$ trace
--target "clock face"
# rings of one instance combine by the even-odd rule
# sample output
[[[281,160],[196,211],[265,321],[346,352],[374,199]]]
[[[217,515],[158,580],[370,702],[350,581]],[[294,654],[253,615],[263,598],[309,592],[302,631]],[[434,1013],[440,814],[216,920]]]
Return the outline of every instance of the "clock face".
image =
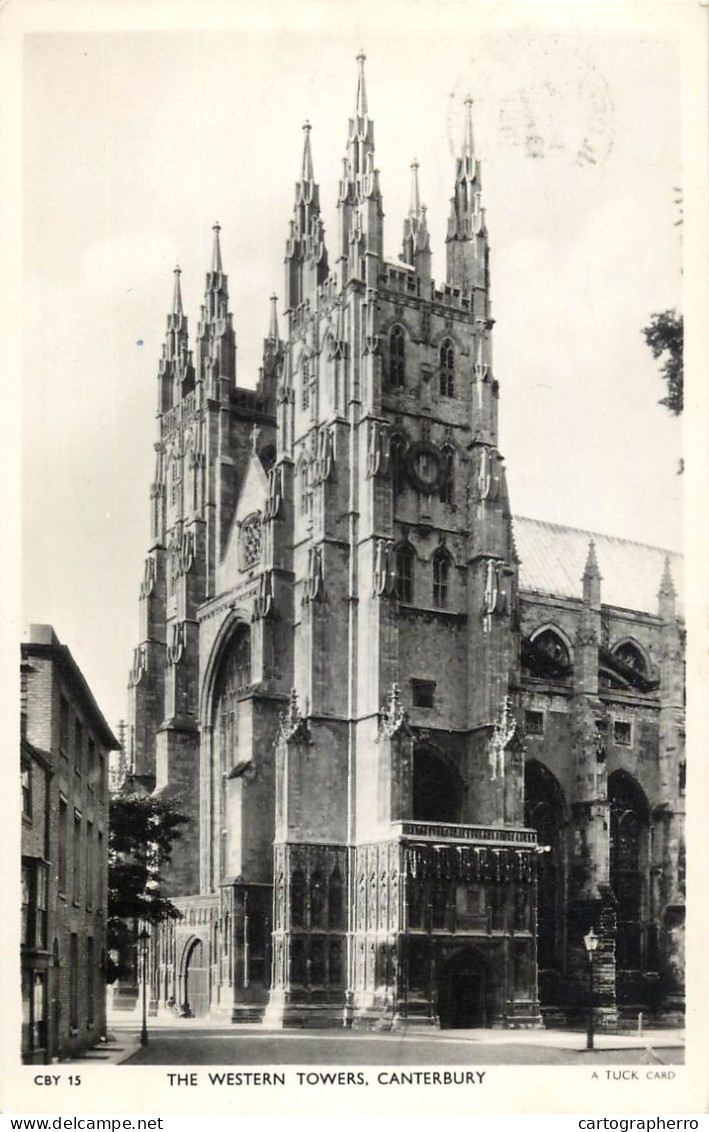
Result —
[[[426,441],[422,441],[412,445],[407,452],[406,463],[408,477],[414,488],[424,494],[432,494],[439,490],[441,482],[442,468],[442,458],[439,449],[434,445]]]

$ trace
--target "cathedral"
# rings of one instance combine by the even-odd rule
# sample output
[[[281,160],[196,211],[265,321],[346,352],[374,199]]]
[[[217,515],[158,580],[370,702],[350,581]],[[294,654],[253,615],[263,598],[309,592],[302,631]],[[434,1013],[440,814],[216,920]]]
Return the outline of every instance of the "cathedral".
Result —
[[[173,797],[192,822],[173,856],[169,889],[182,917],[154,934],[151,993],[155,1009],[272,1026],[532,1028],[573,1023],[588,1010],[588,961],[583,937],[594,928],[595,1018],[608,1029],[641,1010],[666,1023],[680,1021],[683,1009],[684,856],[684,679],[680,557],[653,547],[513,515],[498,438],[499,386],[493,369],[488,236],[470,101],[454,169],[443,284],[432,280],[430,243],[415,163],[399,258],[384,255],[383,208],[361,54],[337,198],[338,236],[327,249],[307,123],[300,172],[285,241],[285,301],[280,320],[274,295],[258,379],[237,383],[235,335],[217,224],[199,320],[190,340],[178,272],[157,377],[158,413],[150,540],[140,592],[141,630],[130,673],[128,745],[132,784]]]

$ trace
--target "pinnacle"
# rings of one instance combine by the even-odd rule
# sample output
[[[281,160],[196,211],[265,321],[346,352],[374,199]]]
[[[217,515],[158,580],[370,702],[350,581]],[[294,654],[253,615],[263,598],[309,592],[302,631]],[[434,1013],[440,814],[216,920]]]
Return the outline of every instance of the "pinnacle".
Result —
[[[474,155],[473,123],[472,118],[472,113],[473,99],[469,94],[465,100],[466,114],[464,137],[462,155],[473,159]]]
[[[357,56],[357,60],[359,68],[355,110],[356,116],[360,118],[367,117],[368,113],[364,68],[364,63],[367,57],[362,49]]]
[[[314,179],[310,138],[311,124],[307,119],[303,125],[304,137],[304,142],[301,179],[304,182],[308,182]]]
[[[180,278],[181,274],[181,269],[179,265],[175,267],[174,272],[175,280],[174,285],[173,308],[172,313],[176,315],[182,315],[183,313]]]
[[[220,238],[219,234],[221,229],[219,222],[215,222],[213,226],[214,237],[212,265],[212,272],[220,274],[223,272],[220,242]]]
[[[415,157],[411,165],[412,174],[410,212],[411,216],[418,216],[421,209],[418,176],[419,163]]]
[[[660,586],[659,595],[663,596],[672,597],[676,597],[676,590],[673,579],[672,573],[670,556],[668,554],[665,558],[663,572]]]
[[[277,297],[274,292],[270,298],[271,307],[268,340],[277,343],[279,340],[278,319],[277,310]]]
[[[595,549],[595,542],[592,538],[589,542],[588,554],[584,572],[584,576],[594,576],[599,578],[601,577]]]

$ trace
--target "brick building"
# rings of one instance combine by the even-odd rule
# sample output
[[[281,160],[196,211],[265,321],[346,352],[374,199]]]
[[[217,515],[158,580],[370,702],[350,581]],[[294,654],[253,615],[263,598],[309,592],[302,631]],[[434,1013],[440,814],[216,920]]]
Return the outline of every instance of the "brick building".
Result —
[[[21,964],[23,1012],[22,1051],[25,1061],[42,1061],[74,1055],[95,1043],[105,1031],[105,944],[108,834],[108,754],[118,745],[69,649],[60,643],[50,625],[33,625],[21,648],[22,904]]]
[[[432,281],[430,244],[415,164],[399,259],[384,256],[383,213],[362,57],[338,191],[338,234],[327,254],[308,125],[286,245],[285,333],[281,336],[274,297],[256,389],[237,385],[234,333],[217,227],[193,353],[177,272],[158,378],[157,464],[151,492],[151,539],[140,596],[142,632],[130,675],[129,741],[133,774],[156,789],[178,794],[194,825],[176,852],[172,885],[184,917],[156,940],[153,995],[190,1011],[281,1025],[483,1025],[529,1027],[573,1016],[585,1001],[586,959],[581,938],[592,925],[598,934],[599,1021],[613,1027],[621,1010],[639,1007],[675,1017],[682,1003],[683,857],[683,670],[677,558],[655,548],[512,517],[498,437],[499,387],[493,369],[488,238],[470,106],[454,174],[443,285]]]

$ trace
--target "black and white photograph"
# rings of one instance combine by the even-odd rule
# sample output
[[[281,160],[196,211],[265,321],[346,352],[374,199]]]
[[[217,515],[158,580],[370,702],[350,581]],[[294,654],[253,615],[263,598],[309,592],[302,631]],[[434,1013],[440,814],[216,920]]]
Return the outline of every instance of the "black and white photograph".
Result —
[[[19,269],[2,304],[17,345],[7,369],[18,439],[6,490],[9,540],[17,543],[17,584],[7,595],[8,750],[20,750],[21,790],[8,796],[4,874],[11,925],[3,940],[3,1111],[17,1113],[461,1112],[706,1113],[701,927],[706,815],[706,295],[706,9],[692,3],[535,4],[341,1],[330,3],[10,5],[5,10],[15,95],[5,199],[17,207],[6,244]]]

